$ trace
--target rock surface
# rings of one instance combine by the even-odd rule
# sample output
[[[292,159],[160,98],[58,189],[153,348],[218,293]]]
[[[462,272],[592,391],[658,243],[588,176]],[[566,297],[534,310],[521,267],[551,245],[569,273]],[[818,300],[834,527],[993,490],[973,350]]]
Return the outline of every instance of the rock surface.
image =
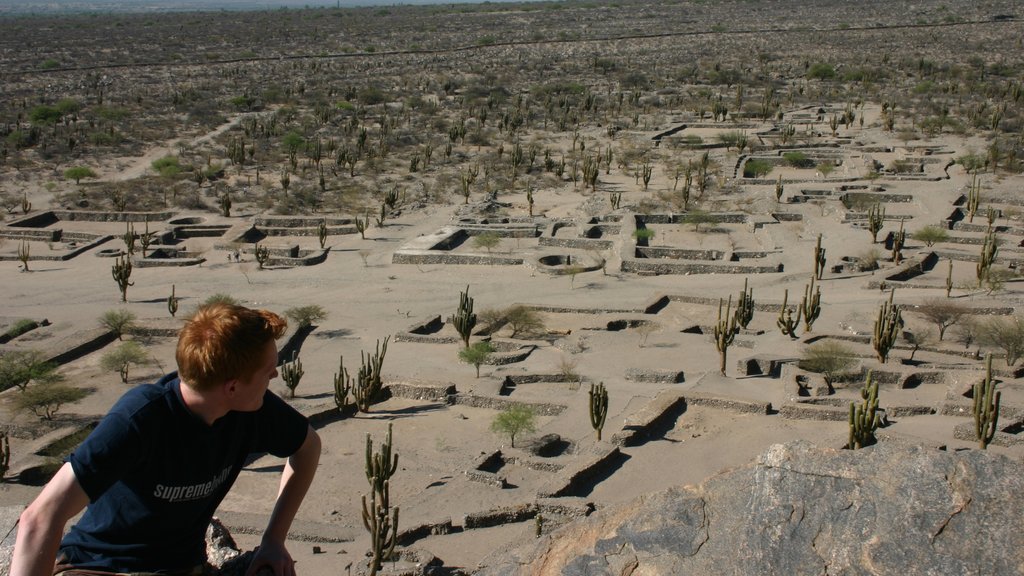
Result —
[[[888,442],[857,452],[817,448],[803,441],[772,446],[750,465],[712,477],[699,486],[674,488],[645,496],[629,504],[608,508],[545,536],[530,550],[522,549],[488,559],[476,574],[483,576],[613,574],[682,576],[695,574],[862,575],[922,574],[935,575],[1023,575],[1024,567],[1024,464],[979,450],[949,452]]]

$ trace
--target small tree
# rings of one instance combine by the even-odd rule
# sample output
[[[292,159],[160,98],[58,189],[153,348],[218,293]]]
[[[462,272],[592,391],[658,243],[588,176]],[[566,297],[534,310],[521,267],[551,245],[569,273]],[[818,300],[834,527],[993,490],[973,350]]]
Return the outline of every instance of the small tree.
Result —
[[[962,318],[970,312],[969,308],[962,304],[943,299],[933,299],[927,300],[916,308],[915,312],[920,314],[931,323],[935,324],[938,330],[939,340],[942,341],[947,329],[961,321]]]
[[[1013,366],[1024,352],[1024,318],[1018,315],[1007,318],[993,318],[979,326],[979,334],[981,342],[989,346],[1000,348],[1006,353],[1006,366]]]
[[[500,242],[500,238],[495,232],[484,232],[473,237],[473,245],[478,248],[485,248],[489,254],[492,248],[496,247]]]
[[[310,305],[288,308],[284,313],[287,317],[295,322],[300,327],[305,328],[322,321],[327,318],[328,314],[321,305]]]
[[[127,383],[129,379],[129,371],[132,365],[141,365],[149,362],[149,357],[141,345],[134,341],[127,341],[115,349],[103,355],[101,359],[101,367],[106,370],[118,372],[123,383]]]
[[[839,375],[850,370],[858,363],[853,350],[841,343],[831,340],[826,340],[808,347],[798,365],[801,369],[821,374],[827,385],[831,387]]]
[[[494,433],[508,435],[511,443],[511,447],[515,448],[515,438],[521,434],[534,432],[536,428],[534,411],[531,407],[517,404],[510,407],[496,416],[490,427]]]
[[[64,173],[64,177],[69,180],[74,180],[76,184],[80,184],[80,180],[84,178],[96,178],[96,173],[89,167],[78,166],[67,169]]]
[[[131,311],[124,309],[118,309],[114,310],[109,310],[103,313],[99,319],[101,326],[105,328],[117,336],[118,340],[122,340],[124,334],[135,328],[136,315]]]
[[[695,232],[700,232],[700,228],[701,224],[711,224],[717,222],[717,219],[711,214],[705,211],[699,210],[692,210],[687,212],[683,218],[683,222],[687,224],[693,224]]]
[[[473,365],[476,370],[476,377],[479,378],[480,372],[480,366],[485,363],[494,350],[490,342],[484,341],[474,343],[470,346],[460,349],[458,353],[459,358],[462,362]]]
[[[56,372],[58,365],[47,361],[41,352],[34,350],[29,351],[13,351],[0,355],[0,391],[15,387],[24,392],[31,383],[45,384],[60,381],[63,377]]]
[[[13,407],[16,412],[31,412],[42,419],[51,420],[63,405],[77,401],[85,397],[88,393],[84,390],[57,382],[52,382],[30,387],[14,397],[13,402]]]
[[[515,338],[521,335],[533,335],[543,331],[545,327],[544,323],[538,312],[524,305],[517,305],[508,309],[504,315],[505,321],[512,327],[512,333],[510,337]]]

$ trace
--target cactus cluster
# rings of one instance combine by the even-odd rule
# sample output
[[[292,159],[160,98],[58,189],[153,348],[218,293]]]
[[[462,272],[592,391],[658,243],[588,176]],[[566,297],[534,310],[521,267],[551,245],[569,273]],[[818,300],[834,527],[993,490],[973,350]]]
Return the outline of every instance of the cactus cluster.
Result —
[[[125,250],[129,256],[135,254],[136,241],[138,237],[134,229],[134,226],[130,223],[126,223],[126,232],[122,235],[122,239],[125,245]]]
[[[465,348],[469,348],[469,342],[472,332],[477,322],[477,315],[473,312],[474,304],[474,299],[468,296],[469,287],[467,286],[466,290],[460,293],[460,299],[457,311],[450,319],[450,321],[456,329],[462,339]]]
[[[298,351],[292,353],[292,360],[281,365],[280,373],[283,381],[290,392],[290,397],[294,398],[296,389],[304,375],[304,371],[301,360],[298,356]]]
[[[369,225],[369,215],[365,214],[363,218],[356,216],[353,223],[357,231],[361,234],[361,239],[365,239],[365,232]]]
[[[736,322],[742,328],[746,329],[753,317],[754,307],[754,301],[752,297],[752,288],[748,288],[748,280],[745,279],[743,290],[738,298],[737,307],[734,314]]]
[[[849,434],[848,449],[858,449],[875,443],[876,440],[874,434],[880,423],[880,416],[877,412],[878,406],[878,382],[872,382],[872,374],[868,372],[866,383],[861,392],[862,401],[859,405],[855,402],[851,402],[849,416]]]
[[[716,348],[720,354],[720,369],[722,376],[726,375],[727,353],[728,347],[733,343],[735,336],[738,332],[736,316],[730,314],[731,302],[731,297],[730,295],[723,317],[722,302],[720,298],[718,313],[718,319],[714,327],[714,337]]]
[[[370,503],[364,494],[361,498],[362,504],[362,518],[364,526],[370,534],[371,552],[369,563],[369,576],[375,576],[382,567],[382,563],[392,555],[397,542],[399,507],[391,508],[389,490],[391,477],[397,469],[398,454],[392,455],[392,425],[389,423],[386,441],[381,444],[380,452],[375,454],[373,450],[371,437],[367,433],[365,473],[371,488]]]
[[[603,382],[598,384],[591,384],[589,395],[589,414],[592,427],[597,433],[597,439],[601,442],[602,436],[602,431],[606,418],[608,410],[608,394]]]
[[[992,357],[990,353],[986,357],[986,375],[983,381],[973,385],[973,407],[972,411],[974,418],[976,436],[982,449],[987,449],[988,444],[993,440],[996,432],[1000,406],[1001,392],[995,390],[996,384],[992,377]]]
[[[784,292],[784,297],[779,316],[777,319],[777,325],[782,333],[792,338],[796,338],[795,331],[800,322],[802,311],[802,307],[797,307],[797,314],[794,319],[791,309],[787,306],[788,302],[788,288]]]
[[[22,265],[22,271],[29,272],[30,246],[26,240],[22,240],[18,248],[17,257],[21,261]]]
[[[127,288],[135,284],[129,280],[132,272],[132,264],[129,256],[123,255],[116,260],[112,267],[112,276],[118,286],[121,293],[122,302],[127,302],[126,296]]]
[[[386,354],[389,337],[385,337],[381,346],[381,341],[377,340],[375,353],[371,355],[361,351],[362,364],[358,372],[352,388],[352,393],[359,410],[363,412],[368,412],[373,402],[379,394],[382,388],[381,369]]]
[[[899,305],[892,304],[895,290],[893,288],[888,299],[880,308],[874,325],[872,345],[880,362],[886,363],[889,352],[895,343],[902,325],[901,309]]]

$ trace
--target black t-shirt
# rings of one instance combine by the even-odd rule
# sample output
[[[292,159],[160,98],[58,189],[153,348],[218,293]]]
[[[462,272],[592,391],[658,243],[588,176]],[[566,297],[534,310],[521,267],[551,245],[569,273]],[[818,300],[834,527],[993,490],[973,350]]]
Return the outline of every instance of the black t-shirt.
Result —
[[[84,515],[62,540],[61,551],[72,566],[122,572],[189,569],[205,562],[205,533],[211,517],[237,477],[248,455],[266,452],[284,458],[296,453],[306,439],[307,419],[268,390],[261,408],[254,412],[230,412],[209,426],[187,409],[182,399],[176,372],[155,383],[139,386],[126,393],[69,459],[77,479],[91,501]]]

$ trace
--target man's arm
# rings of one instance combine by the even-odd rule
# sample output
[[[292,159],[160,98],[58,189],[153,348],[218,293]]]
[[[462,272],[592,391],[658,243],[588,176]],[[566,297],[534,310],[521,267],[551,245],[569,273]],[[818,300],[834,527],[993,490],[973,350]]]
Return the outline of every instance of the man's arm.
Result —
[[[310,425],[303,445],[294,454],[289,457],[283,471],[277,500],[259,548],[246,575],[253,575],[260,567],[269,566],[277,576],[295,576],[294,563],[285,547],[285,543],[290,526],[310,486],[316,471],[321,451],[321,443],[319,437]]]
[[[82,510],[89,502],[88,496],[78,483],[70,463],[65,463],[33,502],[20,516],[17,536],[10,573],[15,576],[50,576],[53,572],[55,560],[64,528],[68,520]]]

